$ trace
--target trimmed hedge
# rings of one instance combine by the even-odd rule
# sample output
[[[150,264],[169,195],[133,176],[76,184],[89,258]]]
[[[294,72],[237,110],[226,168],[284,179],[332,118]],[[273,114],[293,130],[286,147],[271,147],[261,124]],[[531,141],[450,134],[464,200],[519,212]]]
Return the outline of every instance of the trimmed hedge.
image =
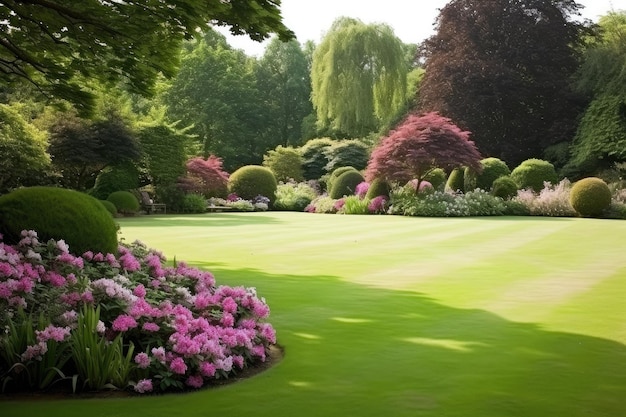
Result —
[[[369,187],[365,198],[371,200],[379,196],[383,196],[389,199],[391,188],[389,184],[385,180],[379,179],[374,179]]]
[[[364,179],[363,175],[359,172],[353,169],[345,172],[340,175],[333,181],[332,186],[330,190],[329,196],[334,199],[339,199],[345,196],[355,195],[356,186],[365,180]]]
[[[482,172],[476,176],[476,182],[475,186],[486,191],[490,191],[492,188],[495,180],[501,177],[510,175],[511,171],[504,161],[493,157],[482,159],[481,164],[483,168]]]
[[[558,183],[558,177],[554,166],[548,161],[537,159],[528,159],[522,163],[511,172],[511,177],[515,182],[519,189],[531,189],[538,193],[544,188],[544,182],[548,182],[554,184]]]
[[[491,189],[491,194],[502,199],[507,200],[517,195],[517,185],[510,176],[502,176],[493,181]]]
[[[133,214],[137,212],[140,208],[140,204],[136,196],[128,191],[115,191],[108,196],[107,200],[114,204],[118,212],[124,214]]]
[[[256,165],[248,165],[240,168],[231,174],[229,181],[229,192],[235,194],[239,197],[246,200],[251,200],[260,195],[266,197],[270,200],[270,205],[273,205],[277,188],[277,181],[273,172],[268,168]]]
[[[581,216],[588,217],[598,217],[611,205],[611,192],[608,186],[602,179],[595,177],[590,177],[577,181],[572,187],[570,194],[570,202],[572,206]]]
[[[463,168],[455,168],[450,174],[446,183],[445,189],[455,192],[459,191],[464,192],[465,190],[464,181],[465,169]]]
[[[86,194],[71,190],[51,187],[32,187],[19,189],[0,197],[0,231],[3,235],[5,242],[13,244],[18,243],[21,238],[20,234],[22,230],[33,230],[37,232],[40,240],[44,242],[50,239],[63,240],[69,245],[71,253],[79,255],[87,251],[107,253],[116,253],[118,244],[117,237],[117,226],[111,215],[100,201]]]

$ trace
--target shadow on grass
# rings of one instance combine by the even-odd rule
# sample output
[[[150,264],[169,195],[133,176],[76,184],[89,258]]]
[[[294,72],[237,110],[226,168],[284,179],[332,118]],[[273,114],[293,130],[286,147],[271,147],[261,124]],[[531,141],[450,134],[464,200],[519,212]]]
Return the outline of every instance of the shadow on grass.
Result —
[[[247,213],[239,212],[237,213],[216,213],[176,215],[156,215],[118,218],[116,219],[122,226],[135,227],[217,227],[221,227],[274,224],[279,224],[282,222],[276,217],[268,216],[261,213]]]
[[[79,416],[161,416],[182,415],[191,417],[212,415],[299,416],[384,416],[545,417],[623,416],[626,403],[626,346],[611,340],[547,330],[536,324],[512,322],[485,310],[456,308],[444,305],[419,293],[369,288],[341,281],[335,277],[273,275],[251,269],[229,269],[195,263],[215,273],[218,284],[254,286],[272,308],[270,321],[277,329],[279,343],[285,347],[286,356],[278,366],[247,381],[216,390],[204,390],[188,395],[170,395],[142,398],[72,401],[0,402],[1,415],[15,417],[38,415]]]

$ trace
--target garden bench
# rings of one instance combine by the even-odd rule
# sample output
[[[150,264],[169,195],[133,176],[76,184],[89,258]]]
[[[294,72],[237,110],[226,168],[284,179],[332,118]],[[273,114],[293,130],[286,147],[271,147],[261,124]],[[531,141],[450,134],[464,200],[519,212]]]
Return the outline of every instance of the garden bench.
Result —
[[[148,214],[152,214],[160,212],[166,215],[166,204],[160,203],[154,203],[149,194],[145,191],[140,191],[141,199],[141,205],[143,210]]]

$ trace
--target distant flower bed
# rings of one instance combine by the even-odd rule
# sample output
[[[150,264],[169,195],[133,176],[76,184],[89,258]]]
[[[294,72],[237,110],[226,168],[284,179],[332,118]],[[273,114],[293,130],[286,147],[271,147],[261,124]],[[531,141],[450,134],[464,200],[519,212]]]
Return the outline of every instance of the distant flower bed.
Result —
[[[64,241],[39,242],[35,231],[24,231],[18,245],[9,245],[0,240],[0,335],[0,387],[4,390],[44,390],[55,384],[65,384],[74,391],[133,388],[137,393],[158,392],[201,387],[211,380],[226,378],[255,363],[265,360],[271,345],[276,342],[275,331],[265,320],[269,314],[269,307],[253,288],[217,286],[211,273],[190,267],[181,262],[166,268],[164,256],[139,242],[120,246],[118,255],[86,252],[80,256],[72,255]]]

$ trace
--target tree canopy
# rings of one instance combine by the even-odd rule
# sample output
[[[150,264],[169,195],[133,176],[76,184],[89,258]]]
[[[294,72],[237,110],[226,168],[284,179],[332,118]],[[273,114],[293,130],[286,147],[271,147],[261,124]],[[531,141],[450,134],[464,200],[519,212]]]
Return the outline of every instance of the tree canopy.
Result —
[[[407,65],[403,44],[394,34],[392,29],[384,24],[373,24],[367,25],[356,19],[348,18],[340,18],[334,22],[331,28],[315,51],[313,57],[311,77],[312,81],[312,101],[317,113],[318,123],[322,126],[329,126],[352,137],[362,137],[373,131],[377,131],[380,126],[390,121],[406,101],[406,84]]]
[[[448,171],[461,166],[469,167],[477,172],[482,172],[481,157],[474,143],[469,140],[470,132],[463,131],[449,119],[433,112],[422,115],[411,114],[374,149],[371,155],[366,172],[366,178],[370,181],[380,179],[390,182],[404,183],[414,179],[418,179],[417,190],[420,183],[432,171],[438,167]]]
[[[293,33],[283,25],[279,9],[280,0],[80,0],[8,0],[0,3],[0,81],[9,82],[28,80],[48,94],[75,102],[82,110],[90,110],[92,95],[82,86],[81,79],[95,78],[104,81],[128,80],[133,91],[141,93],[151,93],[155,77],[160,73],[168,77],[174,75],[178,64],[178,50],[183,39],[189,39],[212,25],[228,25],[233,34],[246,34],[256,40],[264,39],[274,32],[285,40],[293,38]]]
[[[438,111],[452,118],[463,128],[472,131],[472,137],[485,155],[498,157],[514,165],[530,157],[540,155],[544,148],[555,143],[571,140],[583,102],[573,93],[570,81],[579,63],[578,48],[585,25],[572,19],[581,6],[572,0],[530,0],[526,1],[508,0],[453,0],[442,9],[437,21],[437,33],[425,42],[422,53],[426,59],[425,74],[420,90],[419,107],[420,111]]]

